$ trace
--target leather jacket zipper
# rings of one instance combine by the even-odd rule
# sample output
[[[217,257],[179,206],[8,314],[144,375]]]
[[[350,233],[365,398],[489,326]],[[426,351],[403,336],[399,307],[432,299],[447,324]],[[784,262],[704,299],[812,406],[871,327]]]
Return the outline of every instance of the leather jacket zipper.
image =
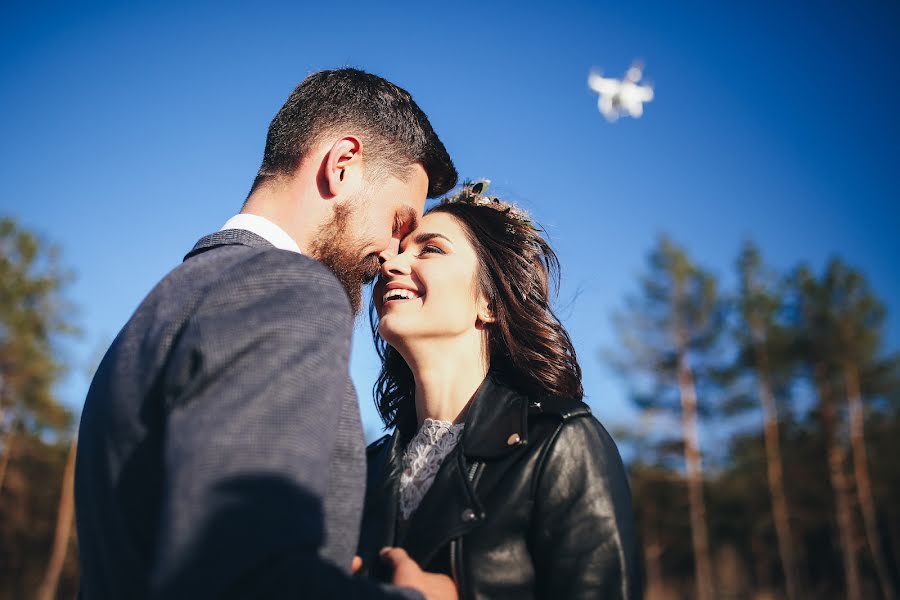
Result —
[[[467,597],[462,576],[462,538],[458,538],[450,541],[450,558],[451,574],[456,586],[459,599],[463,600]]]
[[[468,476],[469,480],[472,484],[473,490],[477,484],[477,481],[481,474],[484,463],[473,462],[469,468],[468,472]]]
[[[462,536],[461,537],[451,540],[449,548],[450,558],[451,576],[456,584],[460,600],[465,600],[468,596],[464,582],[462,564],[463,566],[463,551]],[[473,488],[477,485],[477,480],[482,472],[483,463],[473,462],[468,469],[467,476]]]

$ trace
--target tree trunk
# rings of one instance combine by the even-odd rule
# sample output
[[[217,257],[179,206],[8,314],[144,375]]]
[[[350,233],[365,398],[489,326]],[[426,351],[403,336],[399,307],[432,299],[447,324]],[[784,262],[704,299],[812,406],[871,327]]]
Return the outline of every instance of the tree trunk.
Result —
[[[844,470],[845,456],[837,431],[837,415],[831,399],[831,394],[827,379],[827,374],[823,366],[818,365],[815,376],[819,395],[823,427],[826,443],[830,482],[834,493],[838,528],[844,568],[848,600],[862,600],[861,588],[857,558],[850,489],[849,482]]]
[[[793,539],[784,487],[780,445],[777,408],[769,381],[768,356],[763,346],[758,343],[756,347],[757,369],[758,375],[757,379],[758,389],[764,417],[764,436],[767,465],[767,473],[772,505],[773,519],[785,580],[788,600],[797,600],[800,596],[794,551]]]
[[[683,347],[679,352],[678,371],[677,375],[682,409],[682,421],[684,441],[684,453],[686,465],[690,518],[698,600],[712,600],[714,596],[711,562],[705,513],[705,504],[703,494],[703,482],[698,429],[696,391],[692,372],[687,362],[686,352]]]
[[[871,488],[864,434],[864,418],[857,367],[850,360],[844,364],[844,373],[849,413],[850,437],[857,494],[862,513],[867,539],[882,592],[886,600],[894,600],[896,597],[893,584],[882,547],[877,524],[877,512]]]
[[[60,576],[65,560],[70,540],[74,509],[74,478],[77,441],[77,435],[73,440],[69,450],[63,478],[63,483],[59,503],[55,535],[51,553],[43,580],[36,595],[37,600],[53,600],[56,596]]]
[[[655,523],[651,523],[650,515],[648,514],[643,527],[644,537],[643,551],[646,568],[646,595],[649,600],[657,600],[665,597],[665,591],[666,587],[663,578],[660,560],[663,549],[656,532],[657,529]]]

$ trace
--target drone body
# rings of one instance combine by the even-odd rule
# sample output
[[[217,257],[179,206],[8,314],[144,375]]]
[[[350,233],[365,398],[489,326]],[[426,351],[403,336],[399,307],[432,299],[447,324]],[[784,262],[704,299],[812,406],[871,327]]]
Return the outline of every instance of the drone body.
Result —
[[[624,114],[638,119],[643,113],[643,104],[653,99],[653,90],[649,85],[639,85],[642,75],[642,68],[634,64],[628,70],[622,80],[602,77],[600,73],[593,70],[589,73],[588,84],[591,89],[599,94],[598,107],[600,111],[608,121],[613,122]]]

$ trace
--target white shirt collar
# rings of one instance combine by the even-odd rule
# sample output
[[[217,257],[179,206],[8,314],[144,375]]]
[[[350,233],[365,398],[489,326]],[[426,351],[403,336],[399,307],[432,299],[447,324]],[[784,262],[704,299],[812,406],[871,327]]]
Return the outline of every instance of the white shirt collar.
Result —
[[[238,229],[245,230],[255,234],[263,238],[277,248],[291,251],[302,254],[298,244],[281,228],[271,221],[261,216],[251,214],[241,213],[230,218],[220,230]]]

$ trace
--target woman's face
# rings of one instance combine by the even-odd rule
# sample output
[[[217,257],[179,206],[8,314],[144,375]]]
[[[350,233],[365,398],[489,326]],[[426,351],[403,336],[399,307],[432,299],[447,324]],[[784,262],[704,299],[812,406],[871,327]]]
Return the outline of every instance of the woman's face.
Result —
[[[390,344],[396,348],[418,339],[449,339],[471,333],[478,328],[480,322],[490,320],[485,297],[476,288],[478,260],[461,223],[448,214],[437,212],[426,215],[420,222],[418,227],[401,241],[399,253],[382,265],[381,275],[373,293],[379,321],[379,334]]]

